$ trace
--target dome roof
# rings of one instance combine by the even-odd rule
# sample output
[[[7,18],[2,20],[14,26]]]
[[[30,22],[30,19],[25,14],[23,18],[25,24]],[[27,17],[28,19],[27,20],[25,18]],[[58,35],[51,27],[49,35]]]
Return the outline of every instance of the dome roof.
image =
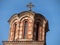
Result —
[[[8,21],[9,22],[15,17],[17,16],[20,17],[22,13],[22,15],[23,15],[27,13],[29,13],[33,14],[37,17],[38,16],[42,18],[47,21],[47,20],[42,14],[34,12],[35,11],[23,11],[23,12],[16,14],[12,15]]]

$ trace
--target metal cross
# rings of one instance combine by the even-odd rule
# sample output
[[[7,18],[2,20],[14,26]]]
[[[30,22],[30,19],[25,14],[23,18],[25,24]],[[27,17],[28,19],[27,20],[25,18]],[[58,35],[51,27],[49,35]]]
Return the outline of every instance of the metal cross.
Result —
[[[30,11],[33,9],[31,8],[35,6],[30,2],[27,6],[29,8],[29,12]]]

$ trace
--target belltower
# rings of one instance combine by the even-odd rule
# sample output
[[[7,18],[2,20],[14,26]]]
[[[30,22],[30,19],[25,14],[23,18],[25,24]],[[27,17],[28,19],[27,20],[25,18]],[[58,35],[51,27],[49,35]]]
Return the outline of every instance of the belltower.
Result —
[[[47,20],[43,15],[32,11],[32,7],[35,6],[31,4],[33,3],[30,3],[26,6],[29,7],[29,11],[24,11],[18,14],[15,14],[12,16],[11,17],[9,20],[10,28],[8,41],[3,41],[3,45],[46,45],[46,32],[48,32],[48,21]]]

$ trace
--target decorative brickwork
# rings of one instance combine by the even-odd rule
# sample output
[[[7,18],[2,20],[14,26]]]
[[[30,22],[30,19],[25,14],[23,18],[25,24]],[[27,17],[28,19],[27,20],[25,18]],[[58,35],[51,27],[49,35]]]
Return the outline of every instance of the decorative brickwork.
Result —
[[[42,41],[7,41],[9,42],[6,41],[2,43],[4,43],[4,45],[43,45],[46,44]]]

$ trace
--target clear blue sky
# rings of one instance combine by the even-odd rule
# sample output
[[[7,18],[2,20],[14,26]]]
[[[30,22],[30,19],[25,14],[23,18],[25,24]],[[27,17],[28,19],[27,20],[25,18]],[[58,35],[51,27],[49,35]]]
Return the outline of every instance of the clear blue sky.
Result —
[[[28,10],[29,9],[25,6],[30,2],[32,2],[35,6],[33,9],[33,11],[43,14],[48,20],[49,24],[49,27],[50,31],[48,32],[46,38],[47,36],[46,43],[47,41],[47,45],[60,45],[60,0],[0,0],[0,45],[2,45],[2,41],[8,40],[9,30],[9,25],[8,21],[11,16],[16,13],[20,13],[20,12]]]

